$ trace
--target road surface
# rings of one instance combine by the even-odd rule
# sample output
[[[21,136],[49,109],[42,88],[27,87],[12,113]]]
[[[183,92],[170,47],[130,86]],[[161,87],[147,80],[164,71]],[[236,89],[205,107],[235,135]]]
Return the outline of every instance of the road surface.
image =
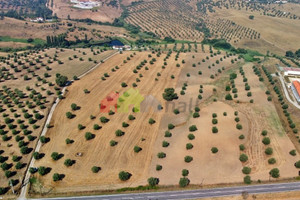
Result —
[[[44,198],[41,200],[101,200],[138,200],[136,199],[143,200],[153,200],[157,199],[161,200],[170,199],[194,199],[214,197],[235,196],[242,195],[243,192],[247,192],[249,194],[269,193],[282,192],[295,191],[300,190],[300,182],[293,182],[289,183],[266,184],[247,186],[241,186],[222,188],[203,189],[193,190],[172,191],[162,192],[141,193],[123,194],[108,195],[88,196],[70,197],[48,198]]]
[[[28,182],[31,174],[30,175],[29,169],[34,166],[35,159],[31,158],[31,160],[28,168],[27,169],[24,180],[22,189],[18,198],[18,200],[22,200],[26,199],[26,195],[28,186]],[[45,123],[41,134],[40,137],[45,135],[47,131],[47,124],[50,124],[51,119],[53,114],[56,107],[60,101],[60,100],[58,97],[53,104],[50,110]],[[100,62],[92,68],[81,75],[78,77],[81,78],[89,73],[95,69],[103,63]],[[42,144],[40,140],[38,140],[37,144],[33,152],[39,152],[40,148],[41,148]],[[109,59],[119,53],[118,51],[103,60],[104,61],[108,60]],[[62,89],[62,96],[65,93],[67,86]]]

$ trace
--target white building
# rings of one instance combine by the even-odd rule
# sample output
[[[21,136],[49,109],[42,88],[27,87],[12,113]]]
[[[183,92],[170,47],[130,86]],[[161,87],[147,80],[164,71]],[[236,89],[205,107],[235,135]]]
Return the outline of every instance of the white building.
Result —
[[[284,74],[285,76],[294,75],[300,76],[300,68],[283,68]]]

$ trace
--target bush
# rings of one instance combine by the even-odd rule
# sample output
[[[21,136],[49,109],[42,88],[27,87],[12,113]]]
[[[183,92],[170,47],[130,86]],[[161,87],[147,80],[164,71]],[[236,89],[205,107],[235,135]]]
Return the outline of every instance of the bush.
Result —
[[[156,171],[158,171],[162,170],[162,165],[156,165]]]
[[[165,131],[165,137],[172,137],[172,133],[168,131]]]
[[[66,144],[71,144],[75,141],[73,140],[72,140],[68,138],[65,140]]]
[[[147,179],[149,186],[153,187],[157,185],[158,185],[159,181],[159,179],[154,177],[150,177],[149,179],[148,177],[148,181]]]
[[[264,137],[262,141],[263,144],[268,145],[270,144],[270,138],[268,137]]]
[[[148,123],[152,125],[153,124],[156,122],[154,119],[150,118],[148,122]]]
[[[217,124],[218,122],[218,120],[216,119],[212,119],[212,124]]]
[[[269,147],[265,149],[265,154],[270,155],[274,154],[273,153],[273,149],[270,147]]]
[[[245,154],[241,154],[239,158],[240,161],[242,162],[246,162],[248,160],[248,156]]]
[[[295,165],[296,168],[300,168],[300,160],[296,162]]]
[[[188,163],[192,161],[193,159],[193,157],[189,156],[185,156],[184,161]]]
[[[201,116],[200,115],[198,112],[194,112],[196,113],[193,113],[193,118],[197,118]]]
[[[132,121],[133,120],[136,118],[132,115],[130,115],[129,114],[128,119]]]
[[[193,145],[191,143],[187,143],[186,146],[187,151],[188,150],[193,148]]]
[[[244,183],[247,184],[251,184],[252,180],[251,182],[251,177],[247,175],[247,176],[244,177]]]
[[[175,128],[176,127],[172,124],[168,124],[168,129],[171,130]]]
[[[188,176],[189,172],[187,169],[183,169],[182,172],[182,176],[184,177]]]
[[[134,152],[138,153],[139,152],[143,149],[142,148],[138,146],[134,146]]]
[[[169,146],[169,142],[165,141],[162,142],[162,147],[168,147]]]
[[[275,164],[276,163],[276,159],[274,158],[270,158],[269,160],[268,158],[268,163],[271,164]]]
[[[249,167],[243,167],[242,172],[245,174],[250,174],[251,172],[251,168]]]
[[[240,146],[239,144],[239,148],[241,151],[245,150],[245,147],[242,143]]]
[[[296,156],[296,150],[291,150],[289,153],[290,155],[295,156]]]
[[[218,131],[217,127],[213,126],[215,127],[212,127],[212,133],[218,133]]]
[[[175,99],[178,99],[177,93],[175,93],[175,89],[173,88],[167,88],[164,90],[163,97],[166,101],[171,101]]]
[[[239,140],[240,138],[241,140],[245,138],[245,136],[243,134],[239,136]]]
[[[267,135],[267,131],[265,130],[263,130],[261,134],[261,135],[266,136]]]
[[[125,133],[121,130],[119,129],[115,131],[115,135],[118,137],[123,136]]]
[[[190,181],[189,179],[184,177],[185,178],[180,178],[179,183],[180,187],[187,187],[185,186],[189,185]]]
[[[61,180],[62,178],[62,176],[60,174],[56,173],[54,173],[52,179],[53,177],[53,181],[56,181],[54,182]]]
[[[163,152],[159,152],[157,155],[158,158],[165,158],[166,156],[167,155]]]
[[[90,140],[94,138],[96,136],[90,132],[86,132],[85,134],[85,138],[86,140]]]
[[[110,141],[110,146],[116,146],[118,142],[117,142],[113,140]]]
[[[100,120],[102,123],[106,123],[110,120],[109,119],[103,116],[101,118],[100,116]]]
[[[56,160],[60,159],[61,156],[60,155],[58,152],[54,152],[51,154],[51,158],[56,161]]]
[[[233,99],[231,95],[232,94],[228,94],[225,96],[225,100],[232,100]]]
[[[76,161],[69,159],[67,159],[64,161],[64,165],[68,167],[73,165],[75,162]]]
[[[73,114],[70,112],[68,112],[67,111],[66,116],[68,119],[72,119],[73,118]]]
[[[78,109],[78,106],[74,103],[71,104],[71,109],[74,111]]]
[[[119,174],[119,179],[122,181],[126,181],[130,179],[131,175],[129,172],[121,171]]]
[[[212,147],[211,150],[211,152],[215,154],[216,153],[218,152],[218,148],[214,147]]]
[[[174,115],[175,113],[176,115],[180,113],[178,109],[174,109],[173,113],[174,111]]]
[[[280,174],[280,172],[278,168],[272,168],[274,169],[270,170],[269,174],[274,178],[279,178]]]
[[[45,174],[49,173],[49,169],[43,166],[40,166],[38,169],[38,173],[42,176],[47,175]]]
[[[101,168],[97,166],[93,166],[91,169],[93,173],[98,173],[99,172]]]
[[[236,127],[239,131],[240,130],[242,129],[242,125],[241,124],[237,124]]]
[[[189,134],[188,137],[189,141],[190,140],[196,139],[195,138],[194,134]]]

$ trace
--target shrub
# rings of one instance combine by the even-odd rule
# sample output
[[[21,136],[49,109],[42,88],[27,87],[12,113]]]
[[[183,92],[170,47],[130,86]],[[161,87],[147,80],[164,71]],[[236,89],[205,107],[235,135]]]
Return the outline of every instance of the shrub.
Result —
[[[198,112],[194,112],[196,113],[193,113],[193,118],[197,118],[201,116],[200,115]]]
[[[133,120],[136,118],[132,115],[130,115],[129,114],[128,119],[132,121]]]
[[[295,156],[296,156],[296,150],[291,150],[289,153],[290,155]]]
[[[179,183],[180,187],[187,187],[185,186],[189,185],[190,180],[189,179],[184,177],[185,178],[180,178]]]
[[[119,129],[115,131],[115,135],[119,137],[124,135],[125,133],[121,130]]]
[[[189,141],[190,140],[196,139],[195,138],[194,134],[189,134],[188,137]]]
[[[148,123],[152,125],[153,124],[156,122],[154,119],[150,118],[148,122]]]
[[[171,101],[175,99],[178,99],[177,93],[175,93],[175,89],[173,88],[167,88],[164,90],[163,97],[166,101]]]
[[[138,146],[134,146],[134,152],[138,153],[139,152],[143,149],[142,148]]]
[[[150,177],[149,179],[148,177],[148,181],[147,179],[149,186],[153,187],[157,185],[158,185],[159,181],[159,179],[154,177]]]
[[[270,170],[269,174],[274,178],[279,178],[280,174],[280,172],[278,168],[272,168],[274,169]]]
[[[51,154],[51,158],[56,161],[56,160],[60,159],[61,156],[60,155],[58,152],[54,152]]]
[[[187,143],[186,146],[187,151],[188,150],[193,148],[193,145],[191,143]]]
[[[86,132],[85,134],[85,138],[86,140],[90,140],[94,138],[96,136],[90,132]]]
[[[243,167],[242,172],[245,174],[250,174],[251,172],[251,168],[249,167]]]
[[[174,111],[174,115],[175,113],[176,115],[180,113],[178,109],[174,109],[173,113]]]
[[[192,132],[196,131],[197,130],[198,130],[196,126],[197,125],[193,125],[189,127],[189,131]]]
[[[70,112],[68,112],[67,111],[66,116],[68,119],[72,119],[73,118],[73,114]]]
[[[101,168],[97,166],[93,166],[91,169],[93,173],[98,173],[99,172]]]
[[[188,176],[189,172],[189,170],[185,169],[183,169],[182,172],[182,176],[184,177]]]
[[[266,136],[267,135],[267,131],[265,130],[263,130],[261,134],[261,135]]]
[[[94,130],[98,130],[101,129],[101,126],[97,124],[94,124],[93,127]]]
[[[41,166],[38,168],[38,173],[42,176],[46,175],[49,171],[49,169],[45,168],[47,167]]]
[[[162,142],[162,147],[168,147],[169,146],[169,142],[165,141]]]
[[[75,141],[73,140],[72,140],[68,138],[65,140],[66,144],[71,144]]]
[[[216,153],[218,152],[218,148],[214,147],[212,147],[211,150],[211,152],[215,154]]]
[[[172,124],[168,124],[168,129],[171,130],[175,128],[176,127]]]
[[[101,118],[100,116],[100,120],[102,123],[106,123],[110,120],[109,119],[103,116]]]
[[[74,103],[71,104],[71,109],[74,111],[78,109],[78,106]]]
[[[263,144],[268,145],[270,144],[270,138],[268,137],[264,137],[262,141]]]
[[[131,175],[129,172],[121,171],[119,174],[119,179],[122,181],[126,181],[130,179]]]
[[[239,158],[240,161],[242,162],[246,162],[248,160],[248,156],[245,154],[241,154]]]
[[[156,171],[158,171],[162,170],[162,165],[156,165]]]
[[[62,176],[60,174],[56,173],[54,173],[52,179],[53,177],[53,181],[56,181],[54,182],[61,180],[62,178]]]
[[[247,175],[247,176],[244,177],[244,183],[247,184],[251,184],[252,180],[251,182],[251,177]]]
[[[212,119],[212,124],[217,124],[218,122],[218,120],[216,119]]]
[[[265,154],[270,155],[274,154],[273,153],[273,149],[270,147],[269,147],[265,149]]]
[[[212,133],[218,133],[218,131],[217,127],[213,126],[215,127],[212,127]]]
[[[171,137],[172,135],[172,133],[168,131],[165,131],[165,137]]]
[[[64,161],[64,165],[68,167],[73,165],[75,162],[76,161],[69,159],[67,159]]]
[[[296,168],[300,168],[300,160],[296,162],[295,165]]]
[[[239,136],[239,139],[244,139],[245,137],[243,134]]]
[[[276,163],[276,159],[274,158],[270,158],[269,160],[268,158],[268,163],[271,164],[275,164]]]
[[[239,148],[241,151],[245,150],[245,147],[242,143],[240,146],[239,144]]]
[[[240,130],[242,129],[242,125],[241,124],[237,124],[236,127],[239,131]]]
[[[189,156],[185,156],[184,161],[188,163],[192,161],[193,159],[193,157]]]
[[[225,100],[232,100],[233,99],[231,94],[227,94],[225,97]]]
[[[167,155],[163,152],[159,152],[157,155],[158,158],[165,158],[166,156]]]

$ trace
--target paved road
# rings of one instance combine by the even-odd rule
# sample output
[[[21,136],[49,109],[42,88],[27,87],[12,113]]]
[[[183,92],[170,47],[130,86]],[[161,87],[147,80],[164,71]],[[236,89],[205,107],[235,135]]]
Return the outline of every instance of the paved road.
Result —
[[[248,192],[248,194],[271,193],[280,192],[284,192],[300,190],[300,182],[293,182],[289,183],[266,184],[247,186],[242,186],[222,188],[205,189],[191,190],[173,191],[163,192],[141,193],[126,194],[106,195],[90,196],[72,197],[50,198],[45,198],[41,200],[82,200],[80,199],[89,200],[134,200],[138,199],[143,200],[147,199],[148,200],[153,200],[157,199],[161,200],[170,199],[195,199],[213,197],[233,196],[242,195],[243,192]]]
[[[28,182],[31,174],[30,175],[29,169],[34,166],[35,159],[31,158],[31,160],[28,168],[25,175],[23,186],[19,195],[18,200],[22,200],[26,199],[26,195],[28,186]],[[47,124],[50,124],[51,119],[53,114],[56,107],[60,101],[60,100],[58,97],[53,104],[48,115],[41,134],[40,137],[45,135],[47,131]],[[100,65],[103,64],[100,62],[92,68],[81,75],[78,77],[81,78],[89,73],[95,69]],[[42,145],[41,141],[39,139],[33,152],[39,152]],[[119,54],[119,52],[115,52],[115,53],[104,59],[103,61],[105,61],[109,59],[117,54]],[[62,96],[65,93],[67,86],[62,89]]]
[[[279,73],[278,72],[279,76],[279,79],[282,85],[282,87],[284,91],[286,97],[288,101],[292,104],[297,108],[300,109],[300,105],[296,102],[291,99],[289,95],[289,91],[288,93],[285,82],[281,74]]]

